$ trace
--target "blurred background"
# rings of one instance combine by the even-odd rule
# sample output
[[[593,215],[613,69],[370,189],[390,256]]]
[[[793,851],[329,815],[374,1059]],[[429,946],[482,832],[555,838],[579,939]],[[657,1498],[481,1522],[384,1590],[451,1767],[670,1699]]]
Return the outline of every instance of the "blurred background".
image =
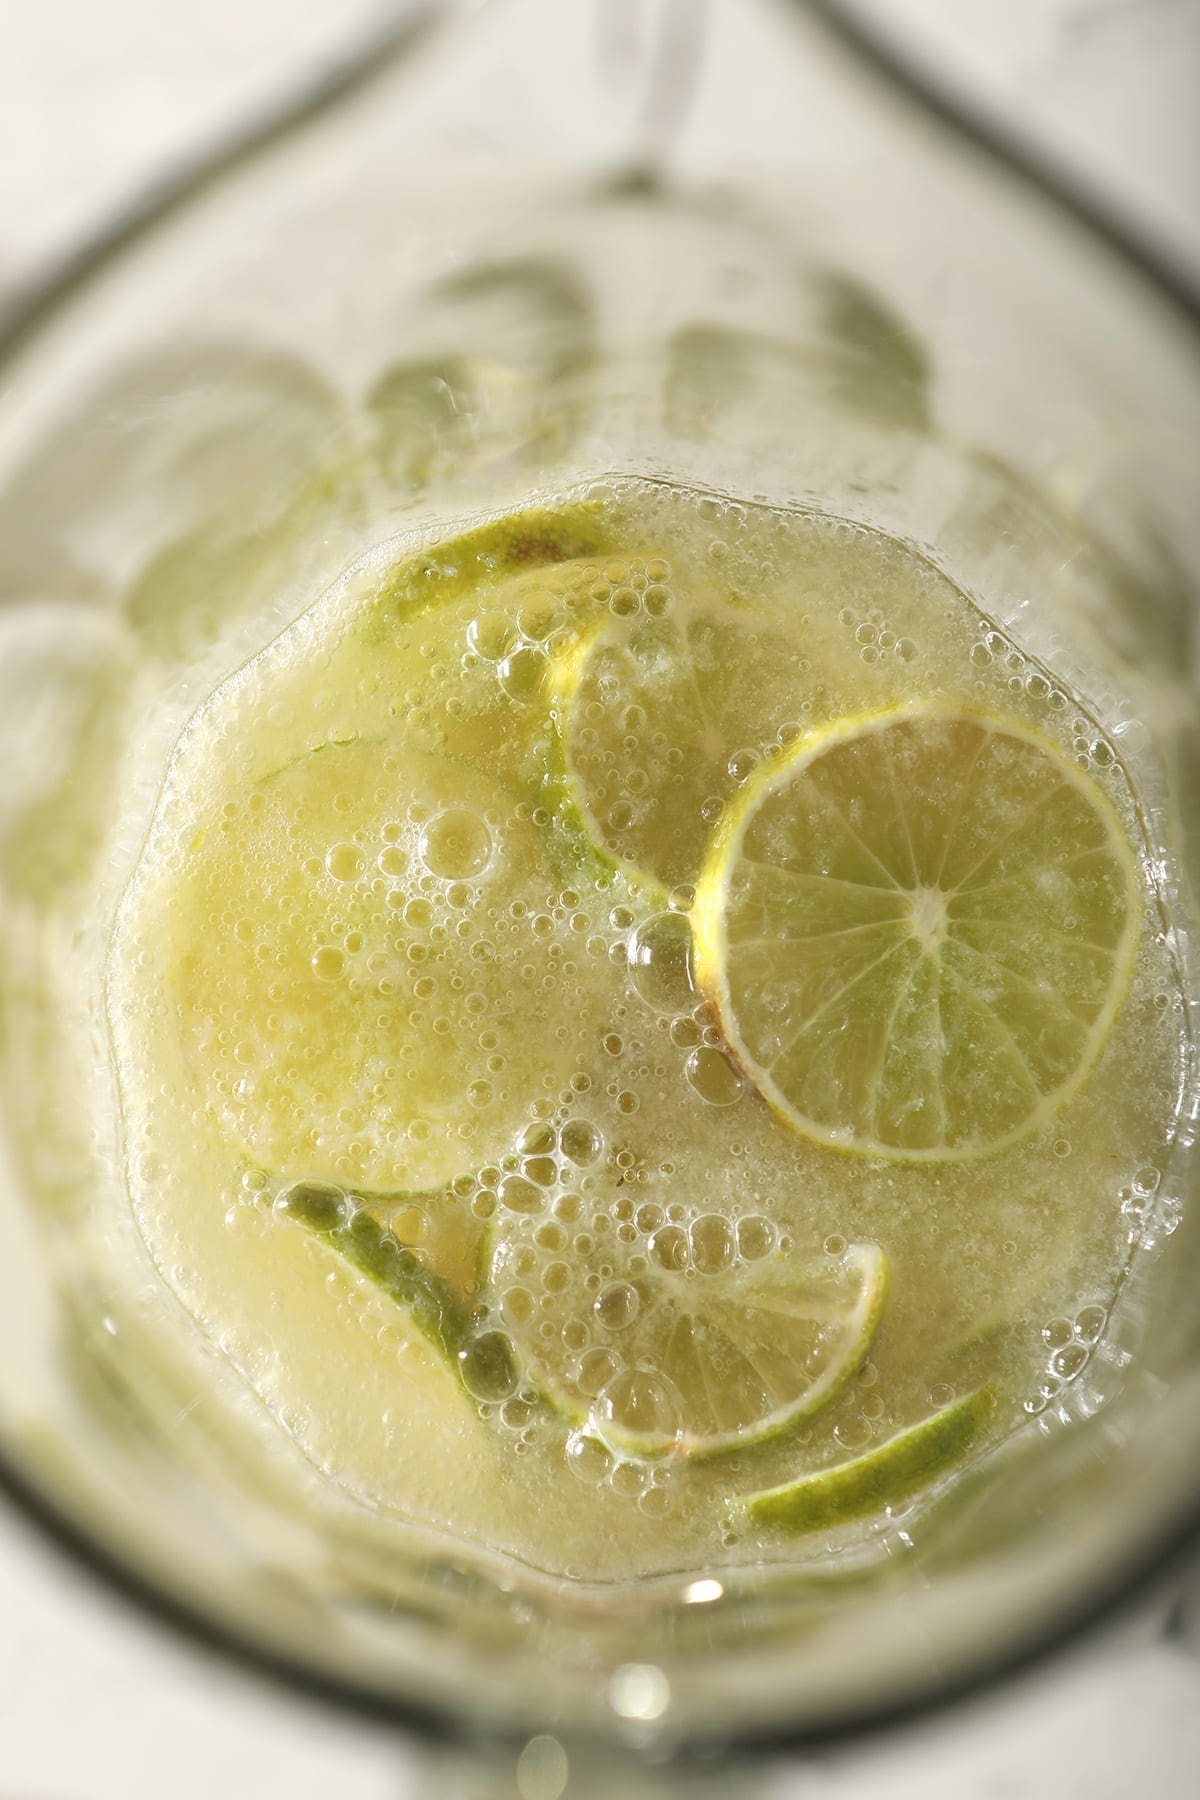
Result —
[[[165,7],[146,0],[0,0],[0,324],[106,228],[303,90],[321,82],[395,24],[404,0],[171,0]],[[22,1522],[0,1511],[0,1800],[205,1800],[215,1792],[305,1800],[432,1800],[472,1792],[461,1769],[437,1766],[381,1729],[327,1716],[169,1639],[63,1564]],[[1200,0],[842,0],[842,10],[1115,219],[1195,296],[1200,290]],[[1144,1595],[1133,1615],[990,1699],[904,1732],[811,1758],[801,1767],[771,1766],[729,1791],[786,1800],[1118,1800],[1142,1790],[1161,1800],[1192,1800],[1200,1758],[1200,1582],[1194,1569]],[[619,10],[640,0],[594,0]]]

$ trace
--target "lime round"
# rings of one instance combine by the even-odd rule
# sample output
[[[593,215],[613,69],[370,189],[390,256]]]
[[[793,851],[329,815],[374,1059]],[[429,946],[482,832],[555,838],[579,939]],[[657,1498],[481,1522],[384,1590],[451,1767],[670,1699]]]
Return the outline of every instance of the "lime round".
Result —
[[[586,1427],[622,1456],[701,1458],[777,1435],[830,1403],[864,1363],[885,1303],[887,1260],[875,1245],[851,1245],[839,1256],[797,1251],[770,1219],[755,1213],[734,1220],[714,1212],[614,1228],[612,1217],[583,1215],[582,1224],[564,1225],[574,1207],[540,1205],[541,1195],[507,1197],[501,1183],[502,1216],[490,1273],[495,1303],[539,1390],[566,1419]]]
[[[695,968],[741,1067],[776,1111],[799,1131],[826,1144],[875,1156],[934,1161],[968,1158],[999,1149],[1038,1129],[1082,1082],[1110,1034],[1131,975],[1142,913],[1137,863],[1116,811],[1099,786],[1050,743],[1020,723],[932,705],[848,720],[806,739],[751,779],[729,808],[708,852],[694,911]]]
[[[257,1164],[279,1175],[380,1191],[429,1191],[503,1152],[538,1098],[561,1090],[601,1018],[603,969],[554,916],[557,883],[545,864],[545,836],[519,812],[513,794],[476,769],[406,748],[360,742],[319,748],[243,792],[230,783],[159,884],[160,906],[125,909],[147,937],[161,931],[168,945],[167,993],[207,1096],[240,1148]]]

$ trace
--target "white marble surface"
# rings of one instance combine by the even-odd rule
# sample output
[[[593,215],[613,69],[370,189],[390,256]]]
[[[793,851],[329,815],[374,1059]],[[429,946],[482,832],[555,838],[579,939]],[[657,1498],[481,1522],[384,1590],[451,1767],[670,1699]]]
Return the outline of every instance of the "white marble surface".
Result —
[[[0,1512],[0,1800],[244,1800],[431,1800],[468,1792],[455,1775],[394,1734],[328,1715],[166,1635],[67,1566],[24,1522]],[[0,308],[115,209],[269,97],[282,94],[383,16],[380,0],[168,0],[0,0]],[[1138,220],[1180,267],[1200,279],[1200,122],[1200,4],[1195,0],[854,0],[860,12],[882,13],[975,93]],[[781,1800],[1116,1800],[1144,1792],[1160,1800],[1193,1800],[1200,1766],[1200,1664],[1161,1632],[1172,1591],[1149,1595],[1136,1615],[987,1700],[901,1734],[731,1781],[728,1793]],[[511,1774],[497,1770],[497,1793],[516,1795]]]

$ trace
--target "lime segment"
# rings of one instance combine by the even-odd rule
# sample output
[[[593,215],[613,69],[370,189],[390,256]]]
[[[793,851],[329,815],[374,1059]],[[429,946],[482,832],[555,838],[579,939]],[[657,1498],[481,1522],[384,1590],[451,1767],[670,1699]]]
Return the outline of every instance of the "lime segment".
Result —
[[[795,1534],[834,1529],[902,1504],[960,1465],[964,1457],[976,1445],[993,1412],[994,1400],[989,1390],[978,1390],[933,1414],[860,1457],[790,1483],[739,1498],[733,1507],[758,1525],[770,1526]]]
[[[697,976],[716,1007],[734,1055],[766,1099],[797,1131],[830,1145],[882,1157],[946,1162],[996,1150],[1038,1129],[1080,1084],[1103,1048],[1129,985],[1142,913],[1136,861],[1115,809],[1097,784],[1023,724],[960,711],[916,708],[846,721],[804,741],[748,782],[723,819],[705,863],[694,914]]]

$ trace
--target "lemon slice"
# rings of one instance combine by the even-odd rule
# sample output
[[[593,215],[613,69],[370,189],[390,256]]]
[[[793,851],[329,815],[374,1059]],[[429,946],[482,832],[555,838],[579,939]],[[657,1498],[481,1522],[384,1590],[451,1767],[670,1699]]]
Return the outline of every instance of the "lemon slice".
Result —
[[[729,808],[708,854],[693,914],[697,979],[714,1004],[737,1062],[774,1109],[798,1131],[825,1144],[879,1157],[948,1162],[996,1151],[1037,1130],[1082,1082],[1105,1043],[1128,988],[1142,915],[1137,864],[1116,811],[1101,789],[1048,742],[1018,722],[930,705],[846,721],[801,743],[750,781]]]
[[[731,1509],[757,1524],[797,1534],[836,1528],[901,1505],[957,1467],[978,1442],[994,1411],[994,1398],[988,1390],[980,1390],[950,1404],[860,1457],[788,1483],[736,1499]]]
[[[651,583],[636,614],[608,619],[556,662],[551,703],[559,739],[554,775],[561,785],[560,821],[563,831],[583,838],[632,879],[650,879],[666,890],[694,882],[722,807],[755,762],[777,745],[777,731],[797,718],[807,688],[807,663],[794,643],[767,630],[749,608],[691,606],[677,596],[661,617],[643,610],[658,589]]]
[[[784,1248],[775,1224],[759,1214],[734,1220],[712,1213],[664,1223],[646,1237],[626,1228],[631,1241],[605,1241],[595,1227],[569,1241],[559,1221],[534,1211],[504,1216],[489,1272],[496,1306],[539,1390],[561,1415],[593,1432],[621,1456],[702,1458],[777,1435],[831,1403],[865,1361],[886,1300],[887,1262],[882,1249],[852,1244],[839,1257]]]
[[[558,884],[546,865],[544,834],[520,814],[513,794],[475,769],[407,748],[357,743],[325,745],[244,791],[228,780],[211,802],[203,828],[175,852],[175,866],[150,870],[143,899],[136,882],[125,908],[125,931],[167,945],[166,991],[206,1098],[248,1158],[280,1175],[386,1192],[433,1190],[505,1151],[535,1099],[561,1089],[602,1017],[605,972],[552,913]],[[558,946],[554,981],[530,979],[555,942]]]

